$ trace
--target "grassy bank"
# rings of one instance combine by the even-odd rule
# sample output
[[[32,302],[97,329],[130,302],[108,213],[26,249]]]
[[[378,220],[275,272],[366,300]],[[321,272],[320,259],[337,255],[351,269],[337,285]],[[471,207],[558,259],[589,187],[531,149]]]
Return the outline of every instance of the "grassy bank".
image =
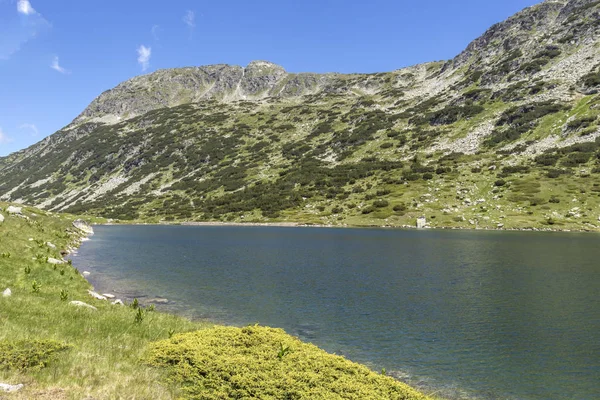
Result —
[[[0,203],[0,212],[6,219],[0,223],[0,291],[10,287],[13,295],[0,298],[0,382],[26,385],[20,392],[3,395],[8,399],[164,399],[184,398],[207,399],[248,398],[280,399],[423,399],[427,398],[405,385],[293,338],[281,331],[264,328],[229,328],[215,327],[205,322],[193,322],[177,316],[119,305],[111,305],[108,301],[94,300],[88,293],[90,285],[71,264],[51,264],[52,259],[61,259],[61,250],[76,247],[84,234],[72,226],[73,216],[46,213],[36,209],[24,207],[21,215],[10,215],[4,211],[9,204]],[[74,306],[70,301],[83,301],[97,309]],[[248,331],[254,333],[248,342]]]

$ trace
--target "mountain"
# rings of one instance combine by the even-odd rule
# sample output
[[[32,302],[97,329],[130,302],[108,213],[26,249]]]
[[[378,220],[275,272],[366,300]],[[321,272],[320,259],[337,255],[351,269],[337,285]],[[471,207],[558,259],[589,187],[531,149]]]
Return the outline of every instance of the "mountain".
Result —
[[[123,220],[228,221],[283,221],[339,225],[414,226],[418,217],[425,217],[431,227],[452,227],[563,229],[600,230],[600,0],[545,1],[493,26],[452,60],[418,65],[386,73],[368,74],[290,74],[282,66],[257,60],[245,67],[220,65],[163,70],[131,79],[100,95],[71,124],[33,146],[0,159],[0,200],[27,203],[51,210],[86,213]]]

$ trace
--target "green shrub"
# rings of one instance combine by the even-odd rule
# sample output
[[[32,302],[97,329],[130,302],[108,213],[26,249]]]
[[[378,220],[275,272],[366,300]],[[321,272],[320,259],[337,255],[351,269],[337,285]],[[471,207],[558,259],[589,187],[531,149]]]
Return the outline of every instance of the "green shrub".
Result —
[[[375,211],[377,209],[373,206],[367,206],[361,210],[362,214],[369,214]]]
[[[226,327],[217,327],[191,333],[179,334],[169,339],[151,345],[146,361],[152,366],[166,368],[170,381],[182,386],[183,398],[198,399],[322,399],[397,399],[414,400],[427,398],[408,386],[389,377],[381,375],[339,356],[329,354],[311,344],[304,343],[279,329],[253,326],[244,328]]]
[[[384,208],[389,206],[389,202],[387,200],[379,199],[381,200],[376,200],[373,204],[374,207],[377,208]]]
[[[407,210],[407,208],[406,204],[402,203],[400,204],[398,204],[393,207],[393,211],[398,212],[403,212]]]
[[[0,342],[0,369],[18,370],[39,369],[46,367],[56,353],[67,349],[70,347],[63,343],[52,340],[26,340],[14,341],[4,340]]]

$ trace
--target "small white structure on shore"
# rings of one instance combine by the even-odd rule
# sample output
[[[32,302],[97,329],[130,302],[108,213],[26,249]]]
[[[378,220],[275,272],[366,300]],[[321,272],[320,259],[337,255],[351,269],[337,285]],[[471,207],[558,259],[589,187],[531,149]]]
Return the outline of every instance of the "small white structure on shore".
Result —
[[[417,229],[423,229],[427,228],[427,222],[426,217],[419,217],[418,219],[417,217],[416,225]]]

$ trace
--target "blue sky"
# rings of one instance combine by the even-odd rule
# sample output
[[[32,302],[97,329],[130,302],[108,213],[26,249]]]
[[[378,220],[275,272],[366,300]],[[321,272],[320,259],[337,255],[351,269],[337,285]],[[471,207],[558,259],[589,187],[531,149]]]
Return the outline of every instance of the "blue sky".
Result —
[[[100,93],[131,77],[163,68],[223,63],[245,65],[256,59],[268,60],[283,65],[289,72],[374,72],[389,71],[418,63],[452,58],[493,24],[539,1],[533,0],[429,0],[415,1],[393,0],[306,0],[202,1],[180,0],[0,0],[0,156],[26,147],[53,133],[69,123]]]

